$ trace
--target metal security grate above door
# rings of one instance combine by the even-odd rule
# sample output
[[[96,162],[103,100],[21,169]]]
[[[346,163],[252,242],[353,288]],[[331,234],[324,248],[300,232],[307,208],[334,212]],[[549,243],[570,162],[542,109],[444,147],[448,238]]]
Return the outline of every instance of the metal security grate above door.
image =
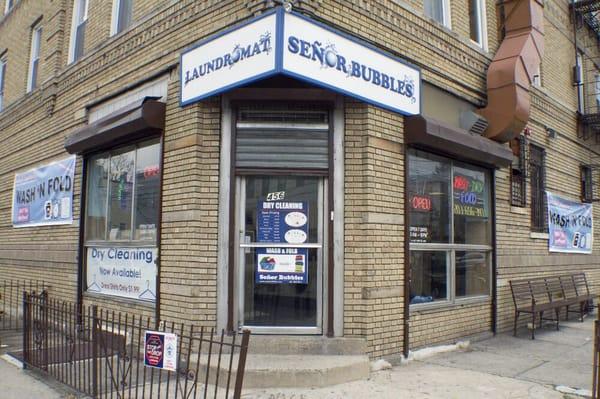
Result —
[[[284,169],[316,169],[327,170],[329,165],[329,134],[330,130],[329,113],[326,109],[310,106],[244,106],[239,108],[237,113],[236,134],[235,164],[236,168]]]

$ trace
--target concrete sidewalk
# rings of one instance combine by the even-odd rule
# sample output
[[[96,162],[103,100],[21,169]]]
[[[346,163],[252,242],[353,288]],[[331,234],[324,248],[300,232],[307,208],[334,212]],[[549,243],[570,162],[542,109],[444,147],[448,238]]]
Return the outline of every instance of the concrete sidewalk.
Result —
[[[19,332],[0,332],[0,357],[0,394],[0,398],[5,399],[48,399],[71,398],[75,396],[70,395],[67,390],[62,390],[62,386],[48,379],[42,377],[37,374],[22,369],[14,363],[6,361],[5,354],[9,351],[20,349],[22,346],[22,334]]]
[[[361,399],[371,398],[384,399],[412,398],[416,399],[433,398],[455,399],[504,398],[561,399],[573,397],[557,391],[556,386],[591,389],[593,338],[593,321],[591,316],[583,322],[561,322],[561,331],[555,331],[550,325],[538,331],[534,341],[530,340],[527,331],[522,330],[516,338],[508,334],[501,334],[493,338],[472,344],[466,349],[437,355],[382,371],[372,372],[369,379],[318,389],[275,389],[245,390],[243,397],[249,399]],[[48,398],[64,398],[73,397],[68,390],[57,384],[0,360],[0,397],[9,399]],[[14,333],[10,336],[0,332],[0,337],[10,348],[0,349],[0,353],[20,348],[20,335]]]
[[[419,399],[432,398],[457,399],[502,398],[561,399],[579,396],[558,392],[557,385],[591,390],[592,382],[593,342],[593,315],[582,323],[575,321],[561,322],[559,332],[550,325],[537,331],[535,340],[529,340],[528,330],[521,330],[516,338],[509,334],[500,334],[493,338],[471,344],[467,349],[436,355],[420,361],[415,361],[387,370],[372,373],[369,379],[321,389],[282,389],[245,391],[244,399],[356,399],[371,398],[386,399],[409,398]]]

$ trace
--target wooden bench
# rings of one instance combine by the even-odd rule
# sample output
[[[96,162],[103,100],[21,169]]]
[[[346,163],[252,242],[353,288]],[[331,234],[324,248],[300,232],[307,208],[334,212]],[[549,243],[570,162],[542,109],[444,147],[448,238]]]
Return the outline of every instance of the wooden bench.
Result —
[[[560,311],[565,306],[567,319],[570,313],[578,313],[581,321],[589,303],[593,296],[591,296],[584,272],[575,274],[552,276],[521,280],[513,280],[509,282],[515,307],[513,335],[516,336],[517,325],[519,316],[523,313],[531,314],[532,320],[531,339],[535,339],[536,320],[541,325],[543,320],[555,322],[557,331],[559,327]],[[544,318],[544,312],[554,311],[555,319]],[[577,306],[577,310],[571,310],[572,306]]]
[[[566,315],[568,320],[569,313],[578,313],[580,321],[583,321],[583,316],[587,311],[589,304],[593,297],[590,293],[585,273],[578,273],[574,274],[559,276],[563,291],[564,298],[566,302]],[[571,306],[577,306],[577,310],[571,310]]]

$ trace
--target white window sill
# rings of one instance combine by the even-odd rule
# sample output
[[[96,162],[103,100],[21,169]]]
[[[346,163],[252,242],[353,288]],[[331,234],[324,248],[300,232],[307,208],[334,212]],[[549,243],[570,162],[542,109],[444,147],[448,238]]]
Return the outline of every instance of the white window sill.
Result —
[[[510,212],[513,213],[524,215],[528,214],[528,208],[524,207],[511,206],[510,208]]]
[[[530,238],[535,239],[539,239],[548,240],[549,238],[549,234],[547,233],[534,232],[530,232]]]
[[[458,308],[463,306],[472,305],[485,304],[490,303],[490,296],[480,296],[457,299],[453,302],[445,301],[438,301],[426,303],[409,305],[409,309],[410,313],[425,313],[438,311],[443,309],[447,309]]]

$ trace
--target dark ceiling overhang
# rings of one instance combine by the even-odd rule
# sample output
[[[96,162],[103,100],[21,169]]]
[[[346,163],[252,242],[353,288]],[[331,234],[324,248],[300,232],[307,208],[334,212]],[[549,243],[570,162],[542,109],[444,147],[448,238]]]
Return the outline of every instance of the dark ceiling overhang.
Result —
[[[72,154],[80,154],[100,150],[134,140],[154,136],[161,133],[164,129],[165,117],[165,103],[158,101],[158,97],[147,97],[120,109],[76,131],[65,139],[65,149]]]
[[[470,161],[498,168],[509,166],[513,159],[512,151],[506,146],[482,136],[471,133],[465,130],[453,127],[431,118],[419,115],[415,116],[405,117],[404,122],[405,143],[437,150],[466,161]]]

